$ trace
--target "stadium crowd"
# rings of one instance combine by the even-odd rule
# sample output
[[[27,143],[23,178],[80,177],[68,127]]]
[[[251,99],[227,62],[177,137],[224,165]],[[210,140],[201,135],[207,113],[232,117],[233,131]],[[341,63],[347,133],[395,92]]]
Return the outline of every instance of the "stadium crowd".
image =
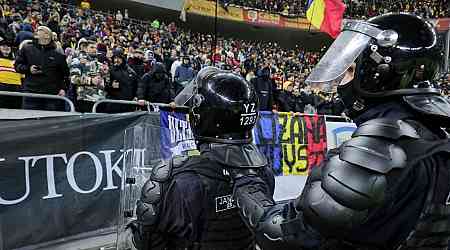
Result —
[[[214,37],[210,34],[198,34],[178,28],[175,23],[166,24],[157,20],[146,22],[129,18],[127,10],[105,13],[79,8],[70,0],[61,1],[17,0],[1,0],[0,5],[0,68],[0,90],[19,91],[65,96],[72,99],[78,112],[91,112],[94,103],[102,99],[137,100],[142,105],[147,101],[154,103],[165,103],[174,106],[174,97],[196,74],[201,68],[212,65],[239,73],[254,85],[259,95],[262,110],[273,111],[341,115],[343,110],[339,100],[336,96],[311,90],[303,82],[320,57],[321,52],[309,52],[299,46],[292,49],[282,48],[276,43],[219,38],[218,43],[214,48]],[[64,109],[62,104],[41,99],[23,98],[23,102],[15,98],[2,98],[0,100],[0,107],[59,110]],[[113,105],[103,105],[101,112],[122,112],[135,110],[135,107]]]
[[[346,18],[360,18],[364,19],[388,12],[411,12],[426,18],[436,18],[449,17],[449,0],[343,0],[347,7],[345,15]],[[289,16],[305,16],[309,0],[251,0],[247,1],[241,0],[220,0],[223,6],[233,5],[257,9]]]
[[[66,96],[75,101],[77,111],[90,112],[94,103],[101,99],[138,100],[143,104],[145,100],[155,103],[172,103],[175,96],[183,87],[202,67],[213,65],[238,73],[254,84],[260,95],[263,110],[271,110],[301,112],[316,112],[339,115],[342,112],[333,110],[335,100],[330,96],[313,92],[304,85],[304,79],[318,60],[320,53],[308,52],[302,48],[288,49],[281,48],[277,43],[254,42],[220,38],[214,54],[211,53],[214,36],[206,34],[195,34],[187,30],[180,30],[173,22],[167,25],[157,20],[147,23],[130,19],[126,10],[112,15],[79,8],[51,1],[4,1],[0,8],[2,12],[0,25],[2,56],[5,60],[10,60],[9,68],[17,70],[15,84],[0,84],[3,90],[22,90],[26,92]],[[24,98],[23,107],[29,109],[61,109],[62,107],[41,99]],[[131,109],[117,106],[106,107],[104,112],[123,112]],[[41,44],[32,36],[39,35],[41,40],[50,39],[47,44]],[[17,79],[18,72],[23,75],[22,81]],[[2,97],[3,102],[14,103],[8,100]],[[21,104],[16,101],[15,107]],[[11,61],[15,61],[14,68]]]

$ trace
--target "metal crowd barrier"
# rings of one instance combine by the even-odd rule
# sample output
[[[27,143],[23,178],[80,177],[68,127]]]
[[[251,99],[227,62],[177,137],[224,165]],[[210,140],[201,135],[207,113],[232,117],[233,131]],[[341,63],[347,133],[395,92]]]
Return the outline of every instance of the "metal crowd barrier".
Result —
[[[69,104],[70,110],[69,112],[75,112],[75,107],[73,103],[69,98],[55,95],[42,94],[30,93],[16,92],[4,91],[0,91],[0,96],[8,96],[23,97],[36,98],[47,99],[60,100],[64,101]],[[118,104],[123,105],[132,105],[138,107],[143,107],[136,101],[117,100],[107,99],[103,99],[95,102],[92,109],[92,113],[97,113],[97,109],[99,105],[106,103]],[[172,108],[169,104],[157,103],[153,103],[146,101],[145,106],[149,112],[159,112],[161,108]],[[341,116],[323,115],[326,121],[347,122],[352,122],[351,118]],[[182,112],[189,112],[189,107],[185,106],[176,106],[175,109]],[[319,115],[321,114],[300,114],[303,116],[312,116]]]
[[[97,109],[100,104],[111,103],[111,104],[130,105],[134,106],[143,107],[136,101],[116,100],[108,99],[104,99],[98,101],[94,104],[92,109],[92,113],[97,113]],[[162,108],[170,108],[172,107],[168,104],[158,103],[153,103],[146,101],[145,106],[149,112],[159,112],[161,107]],[[176,106],[175,110],[176,109],[182,111],[186,111],[186,113],[189,109],[189,107],[185,106]]]
[[[324,114],[325,120],[325,121],[336,122],[344,122],[353,123],[353,122],[349,117],[341,116],[325,115]]]
[[[69,104],[70,110],[69,112],[75,112],[75,107],[73,103],[69,98],[61,96],[55,95],[42,94],[30,93],[16,92],[4,91],[0,91],[0,96],[6,96],[25,97],[34,98],[45,99],[60,100],[64,101]]]

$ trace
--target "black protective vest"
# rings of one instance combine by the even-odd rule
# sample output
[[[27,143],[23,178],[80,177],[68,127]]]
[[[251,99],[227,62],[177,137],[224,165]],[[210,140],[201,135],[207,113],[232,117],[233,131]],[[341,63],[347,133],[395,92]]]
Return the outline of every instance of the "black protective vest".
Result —
[[[434,155],[430,160],[434,161],[434,167],[432,171],[431,181],[426,200],[425,205],[413,231],[409,235],[405,242],[403,242],[396,250],[410,250],[414,249],[431,250],[447,250],[450,238],[450,166],[442,165],[449,161],[441,160],[441,157],[450,157],[450,142],[446,140],[430,143],[421,141],[408,145],[403,145],[409,155],[416,155],[419,161]],[[444,154],[441,156],[435,156],[438,154]]]
[[[173,166],[173,170],[172,179],[177,175],[189,172],[197,174],[200,178],[202,182],[207,195],[208,204],[204,204],[207,211],[205,223],[200,229],[201,235],[197,242],[187,242],[177,239],[168,239],[169,245],[169,249],[209,250],[255,250],[255,242],[254,237],[240,217],[239,211],[232,197],[233,188],[228,175],[224,174],[223,168],[217,163],[201,156],[193,156],[181,166]],[[163,189],[168,186],[163,185]]]
[[[363,246],[347,242],[337,239],[325,239],[319,250],[448,250],[450,238],[450,166],[445,165],[449,162],[450,154],[450,139],[439,140],[409,139],[402,139],[397,142],[404,150],[407,154],[407,164],[410,168],[417,167],[417,163],[421,161],[427,161],[428,165],[432,165],[429,177],[430,182],[423,208],[419,218],[410,218],[417,221],[414,228],[409,234],[407,238],[396,246],[387,248],[375,246]],[[422,127],[416,125],[416,129],[422,130]]]

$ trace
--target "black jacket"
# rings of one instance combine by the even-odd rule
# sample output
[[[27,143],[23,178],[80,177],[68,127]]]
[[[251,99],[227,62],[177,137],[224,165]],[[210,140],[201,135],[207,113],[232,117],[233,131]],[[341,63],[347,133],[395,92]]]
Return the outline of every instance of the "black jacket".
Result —
[[[145,73],[145,68],[144,61],[140,59],[134,58],[130,58],[128,61],[128,65],[134,70],[139,78],[140,79],[142,78]]]
[[[47,46],[43,46],[31,41],[27,43],[18,51],[15,63],[15,68],[18,73],[26,74],[23,83],[23,87],[25,91],[46,94],[58,94],[60,89],[67,90],[69,82],[69,69],[66,60],[66,56],[56,51],[56,47],[52,44]],[[40,67],[43,73],[34,75],[30,71],[30,66],[35,65]]]
[[[122,66],[115,66],[111,68],[110,75],[110,82],[106,85],[106,90],[108,94],[108,98],[112,99],[127,100],[132,100],[136,95],[136,91],[139,79],[136,73],[132,68],[125,64],[120,65]],[[119,82],[119,88],[113,88],[112,85],[114,81]]]
[[[273,80],[262,77],[252,78],[251,83],[257,92],[259,98],[260,104],[260,110],[263,111],[270,111],[272,110],[274,94],[274,85]]]
[[[279,111],[284,112],[298,112],[303,113],[304,111],[305,104],[302,99],[301,96],[296,96],[289,92],[285,91],[281,91],[278,96],[277,98],[277,102],[279,106]]]
[[[175,97],[173,87],[170,81],[169,75],[167,73],[163,64],[161,63],[156,63],[150,73],[145,74],[139,83],[137,93],[137,97],[154,103],[169,103],[173,101]]]

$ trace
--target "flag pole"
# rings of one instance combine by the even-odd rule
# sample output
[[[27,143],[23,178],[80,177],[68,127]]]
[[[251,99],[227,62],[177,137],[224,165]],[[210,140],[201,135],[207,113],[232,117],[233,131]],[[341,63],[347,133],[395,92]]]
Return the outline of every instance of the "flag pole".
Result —
[[[316,5],[314,5],[311,16],[311,19],[312,21],[315,13]],[[311,28],[312,22],[311,20],[309,25],[308,32],[308,33],[311,32]],[[312,5],[314,2],[314,0],[312,0],[311,3]]]
[[[212,61],[214,67],[215,65],[215,53],[217,49],[218,37],[218,1],[220,0],[216,0],[215,13],[215,28],[214,26],[215,31],[214,40],[214,44],[212,54]]]

